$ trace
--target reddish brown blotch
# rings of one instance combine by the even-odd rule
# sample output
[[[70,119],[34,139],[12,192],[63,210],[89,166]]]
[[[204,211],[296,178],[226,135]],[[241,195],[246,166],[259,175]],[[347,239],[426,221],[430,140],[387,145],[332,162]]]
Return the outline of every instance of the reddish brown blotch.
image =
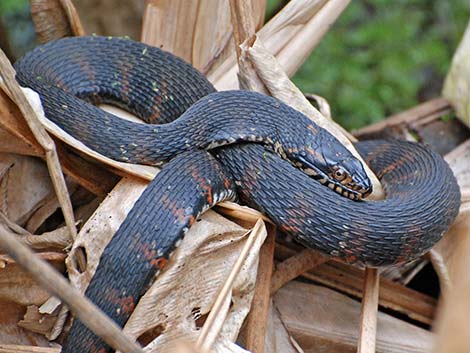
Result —
[[[192,176],[194,179],[205,193],[207,196],[207,200],[209,204],[213,204],[212,187],[205,178],[200,176],[197,170],[193,170],[192,172]]]
[[[125,297],[120,296],[118,290],[114,289],[108,291],[106,295],[106,299],[110,302],[120,307],[122,311],[122,313],[127,313],[129,314],[133,312],[136,304],[134,298],[131,296],[123,296]]]

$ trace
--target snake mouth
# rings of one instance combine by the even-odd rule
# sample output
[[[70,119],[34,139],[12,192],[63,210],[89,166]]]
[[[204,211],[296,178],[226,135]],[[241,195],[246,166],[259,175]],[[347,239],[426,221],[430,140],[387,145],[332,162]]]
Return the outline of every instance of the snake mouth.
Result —
[[[293,164],[306,174],[332,190],[338,194],[351,200],[360,200],[366,197],[372,192],[372,187],[369,180],[356,174],[352,175],[345,173],[339,181],[333,174],[340,169],[333,165],[330,169],[326,166],[322,168],[316,164],[308,160],[301,155],[296,155],[297,162]],[[325,168],[332,171],[328,173],[323,170]]]
[[[313,167],[301,168],[301,170],[306,174],[337,193],[352,200],[361,200],[364,195],[369,190],[363,189],[360,185],[351,183],[345,185],[338,181],[332,179],[326,174],[317,168]]]

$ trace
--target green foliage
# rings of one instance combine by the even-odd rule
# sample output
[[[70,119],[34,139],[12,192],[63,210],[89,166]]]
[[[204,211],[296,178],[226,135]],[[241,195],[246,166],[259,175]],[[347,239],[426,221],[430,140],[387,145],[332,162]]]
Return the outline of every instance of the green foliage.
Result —
[[[24,9],[24,7],[28,4],[28,0],[0,0],[0,14],[1,16],[5,15],[19,12]]]
[[[36,43],[35,38],[34,30],[30,13],[29,0],[0,0],[0,17],[1,27],[7,32],[2,34],[4,39],[8,39],[10,46],[2,49],[7,51],[7,55],[13,60],[33,48]]]
[[[357,0],[352,2],[292,80],[304,91],[322,95],[330,102],[335,119],[347,128],[356,128],[382,119],[386,116],[417,104],[421,100],[439,95],[443,79],[448,68],[453,54],[467,23],[470,12],[470,1],[466,0],[440,1],[418,0]],[[271,8],[275,8],[279,0],[267,0]]]

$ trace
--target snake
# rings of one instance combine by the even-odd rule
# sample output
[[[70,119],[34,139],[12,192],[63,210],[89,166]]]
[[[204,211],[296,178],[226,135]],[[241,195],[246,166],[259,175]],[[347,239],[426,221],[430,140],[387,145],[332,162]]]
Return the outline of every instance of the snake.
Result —
[[[382,201],[365,200],[373,189],[362,164],[335,137],[300,112],[271,96],[244,90],[218,91],[197,69],[171,53],[127,38],[94,36],[61,38],[37,47],[15,62],[16,78],[21,86],[31,88],[39,94],[46,117],[72,136],[99,153],[118,161],[163,167],[137,201],[103,252],[96,272],[85,294],[120,326],[125,324],[139,299],[168,261],[171,255],[189,229],[205,210],[224,200],[237,200],[266,214],[283,234],[287,234],[302,245],[315,249],[335,259],[362,266],[380,267],[410,261],[427,252],[443,235],[455,219],[460,205],[460,190],[452,171],[441,156],[419,143],[395,140],[373,140],[356,142],[355,147],[380,180],[386,195]],[[63,347],[63,352],[108,352],[110,347],[75,319]],[[124,120],[99,108],[103,102],[123,108],[146,123]]]

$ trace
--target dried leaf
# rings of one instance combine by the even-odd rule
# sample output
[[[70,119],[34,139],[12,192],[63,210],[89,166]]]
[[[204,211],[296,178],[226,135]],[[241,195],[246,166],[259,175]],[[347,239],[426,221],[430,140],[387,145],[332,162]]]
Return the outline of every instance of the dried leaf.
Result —
[[[46,301],[50,296],[47,292],[37,285],[30,275],[21,270],[11,258],[0,253],[0,300],[7,301],[19,304],[23,306],[32,305],[40,305]],[[47,261],[59,271],[63,272],[63,262],[65,257],[64,253],[48,252],[38,254],[42,259]]]
[[[73,2],[81,17],[81,21],[85,30],[89,34],[95,33],[100,35],[123,36],[128,36],[138,40],[141,32],[142,18],[145,6],[145,0],[102,0],[98,1],[94,0],[82,0]]]
[[[459,46],[454,55],[450,69],[445,80],[443,91],[443,96],[449,100],[455,109],[457,115],[463,123],[470,127],[470,23],[469,23]]]
[[[199,333],[196,327],[200,326],[203,319],[209,312],[221,286],[227,277],[243,246],[246,233],[244,229],[211,211],[207,211],[202,218],[191,228],[181,244],[172,256],[169,263],[152,287],[140,301],[133,314],[125,326],[125,332],[134,337],[145,337],[146,342],[152,341],[146,348],[151,352],[166,352],[174,342],[182,337],[189,340],[195,340]],[[232,293],[225,302],[223,313],[219,316],[217,325],[222,326],[222,331],[213,347],[214,351],[221,352],[235,340],[241,325],[250,307],[256,275],[259,249],[266,235],[265,229],[257,240],[235,282]],[[156,328],[161,328],[162,332],[152,332]],[[210,271],[206,265],[210,263]]]
[[[292,76],[300,67],[308,57],[313,50],[319,43],[331,26],[345,9],[351,0],[328,0],[325,4],[289,41],[276,56],[281,66],[288,76]]]
[[[48,345],[47,340],[40,335],[29,332],[18,326],[17,323],[22,319],[26,307],[33,305],[40,305],[46,301],[49,297],[49,293],[43,289],[33,280],[29,274],[25,272],[17,266],[16,262],[7,256],[0,255],[0,272],[0,341],[2,344],[43,345]],[[39,256],[48,262],[59,271],[63,271],[64,268],[63,263],[65,255],[57,253],[40,253]],[[2,346],[0,343],[0,352],[2,352]],[[11,350],[6,352],[14,352]]]
[[[177,0],[149,0],[145,11],[142,38],[143,42],[162,48],[184,59],[205,74],[211,67],[217,67],[227,56],[233,54],[232,31],[229,3],[228,1],[199,0],[195,1]],[[265,0],[251,0],[253,11],[253,16],[258,25],[264,17]]]
[[[50,198],[56,199],[54,191],[47,168],[42,161],[36,158],[10,154],[0,154],[0,211],[9,218],[9,220],[22,226],[24,226],[35,212]]]
[[[383,198],[383,191],[380,182],[361,157],[352,144],[355,139],[346,131],[342,127],[331,120],[326,118],[316,109],[312,106],[301,92],[289,79],[280,66],[275,57],[266,50],[260,40],[256,39],[252,46],[246,49],[258,75],[268,89],[271,95],[300,111],[312,119],[315,123],[324,128],[334,136],[357,158],[361,161],[367,174],[373,185],[373,193],[367,197],[370,199],[379,199]]]
[[[39,43],[45,43],[57,39],[73,35],[72,29],[69,22],[65,11],[60,0],[30,0],[31,8],[31,15],[35,26],[35,30]]]
[[[274,304],[279,311],[282,321],[289,331],[304,350],[309,352],[322,347],[325,351],[333,353],[351,353],[356,352],[358,330],[357,330],[360,311],[360,303],[327,288],[293,281],[278,291],[274,297]],[[433,336],[430,332],[412,325],[383,313],[378,312],[377,351],[384,353],[420,352],[427,353],[431,351]]]
[[[128,178],[123,178],[118,184],[110,193],[91,217],[84,225],[77,236],[69,256],[66,261],[67,270],[69,274],[69,279],[74,286],[84,292],[91,278],[95,272],[101,255],[104,249],[125,218],[132,207],[146,187],[147,183],[138,179]],[[85,259],[86,269],[79,268],[81,260],[82,255]]]
[[[35,249],[57,249],[61,250],[65,249],[71,245],[72,239],[69,231],[67,227],[62,227],[54,230],[50,232],[46,232],[40,235],[31,235],[20,237],[20,240],[31,247]]]
[[[291,76],[295,73],[319,42],[331,25],[346,7],[350,0],[334,0],[327,2],[323,0],[299,0],[289,2],[280,12],[257,33],[269,52],[277,58],[284,72]],[[238,70],[234,56],[226,59],[217,69],[210,72],[208,77],[219,90],[238,89],[238,84],[236,72]]]
[[[467,141],[444,157],[453,171],[456,177],[460,187],[462,196],[459,214],[456,220],[441,241],[433,248],[434,256],[432,257],[433,263],[440,277],[440,283],[444,290],[449,289],[457,284],[458,272],[460,260],[460,248],[464,246],[469,235],[470,223],[470,171],[468,167],[470,164],[470,140]]]
[[[279,313],[273,304],[271,299],[269,311],[268,328],[266,338],[266,353],[298,353],[303,351],[296,349],[292,342],[294,340],[290,335],[281,321]]]
[[[53,315],[44,314],[40,314],[38,306],[28,306],[25,314],[22,320],[18,321],[18,326],[22,327],[32,332],[38,333],[47,336],[54,325],[57,318]]]
[[[18,321],[21,320],[25,310],[24,306],[17,304],[13,302],[0,300],[0,353],[12,353],[16,352],[15,347],[7,346],[8,345],[18,345],[27,346],[25,345],[45,346],[49,345],[48,341],[41,335],[30,332],[22,328],[17,325]],[[24,351],[25,352],[34,352],[34,350]]]
[[[43,156],[44,152],[41,146],[37,142],[18,108],[4,92],[0,88],[0,151],[3,152],[15,153],[34,156]]]
[[[0,344],[0,353],[59,353],[61,352],[61,348],[57,345],[53,345],[53,347],[51,347],[51,343],[44,347],[24,345],[4,344]]]
[[[47,131],[66,143],[68,145],[76,149],[82,153],[110,166],[115,169],[123,171],[124,173],[137,176],[146,180],[152,180],[157,171],[157,169],[153,167],[141,165],[119,162],[115,161],[96,152],[84,145],[84,144],[65,132],[53,122],[47,119],[44,115],[38,94],[29,88],[22,88],[29,102],[38,114],[38,118]]]
[[[65,221],[73,237],[75,237],[76,233],[73,211],[71,203],[55,147],[54,143],[41,124],[39,120],[41,115],[45,115],[40,105],[33,106],[29,101],[23,90],[21,88],[15,78],[15,70],[4,53],[0,49],[0,88],[16,103],[31,131],[37,141],[45,151],[45,156],[49,172],[54,189],[58,198]]]

